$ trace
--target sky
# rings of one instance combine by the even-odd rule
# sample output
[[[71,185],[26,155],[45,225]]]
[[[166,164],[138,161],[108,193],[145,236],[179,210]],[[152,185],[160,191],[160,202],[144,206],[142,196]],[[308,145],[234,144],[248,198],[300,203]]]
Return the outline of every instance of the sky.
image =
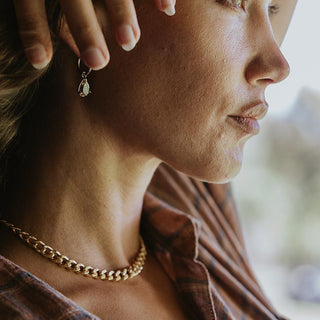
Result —
[[[270,106],[269,114],[276,115],[281,115],[289,111],[300,89],[306,86],[314,90],[318,91],[320,96],[320,5],[320,0],[299,0],[287,34],[281,48],[291,67],[291,74],[286,80],[279,84],[271,86],[267,91],[266,96]]]

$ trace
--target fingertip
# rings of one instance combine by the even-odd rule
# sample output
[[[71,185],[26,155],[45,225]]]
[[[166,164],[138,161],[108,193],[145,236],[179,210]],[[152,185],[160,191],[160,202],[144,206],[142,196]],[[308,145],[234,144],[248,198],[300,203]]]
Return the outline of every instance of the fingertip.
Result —
[[[118,42],[125,51],[130,51],[135,47],[137,42],[132,26],[124,24],[124,25],[119,26],[117,30],[117,34]]]
[[[46,49],[45,48],[42,44],[37,44],[25,49],[25,53],[29,61],[34,68],[40,70],[46,67],[49,63],[51,59],[51,55],[49,56]]]
[[[175,10],[174,6],[171,6],[167,7],[164,11],[168,16],[172,16],[175,15]]]
[[[134,31],[136,40],[137,43],[140,39],[141,35],[141,31],[139,26],[138,25],[135,29],[134,27]]]
[[[164,12],[166,15],[171,16],[175,15],[175,7],[176,1],[174,0],[157,0],[157,6],[159,10]]]
[[[91,68],[94,70],[99,70],[103,68],[108,64],[110,60],[110,56],[108,52],[104,53],[99,49],[97,48],[89,48],[82,52],[81,55],[81,59],[87,67]]]

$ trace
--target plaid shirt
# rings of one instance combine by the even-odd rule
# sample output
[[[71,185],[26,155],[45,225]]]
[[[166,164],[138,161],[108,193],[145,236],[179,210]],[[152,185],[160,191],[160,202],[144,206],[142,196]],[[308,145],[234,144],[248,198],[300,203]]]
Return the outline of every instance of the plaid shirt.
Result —
[[[177,290],[182,304],[187,309],[191,319],[202,320],[269,320],[284,319],[277,314],[264,295],[249,265],[231,192],[230,185],[214,185],[194,180],[162,164],[156,172],[145,197],[141,223],[141,233],[148,249],[152,251]],[[37,319],[41,320],[50,319],[61,320],[100,319],[82,308],[50,286],[7,259],[0,255],[0,319],[6,320],[21,319],[26,320]]]

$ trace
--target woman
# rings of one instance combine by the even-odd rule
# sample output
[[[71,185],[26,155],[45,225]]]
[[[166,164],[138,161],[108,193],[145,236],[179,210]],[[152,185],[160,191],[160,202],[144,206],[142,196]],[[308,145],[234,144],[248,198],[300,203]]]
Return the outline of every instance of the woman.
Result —
[[[38,79],[43,72],[29,68],[19,54],[13,30],[4,36],[8,44],[3,55],[2,80],[3,91],[1,103],[4,132],[2,140],[2,206],[0,288],[0,312],[7,319],[151,319],[280,319],[261,291],[248,264],[228,185],[219,187],[199,180],[220,183],[229,181],[241,168],[243,144],[259,131],[258,120],[266,114],[268,107],[263,94],[268,85],[283,80],[288,74],[289,67],[276,42],[270,22],[275,7],[266,0],[244,1],[216,1],[186,0],[177,4],[176,16],[168,18],[155,10],[149,1],[136,1],[136,7],[143,36],[131,54],[125,53],[111,37],[108,13],[102,0],[94,2],[99,23],[108,43],[112,58],[106,69],[89,72],[69,48],[75,48],[68,29],[62,22],[61,31],[63,42],[54,37],[54,61],[36,88]],[[50,28],[57,35],[59,10],[54,0],[47,3]],[[26,242],[14,236],[15,232],[43,252],[47,259],[25,246]],[[8,1],[1,19],[8,25],[13,9]],[[19,80],[29,85],[18,91],[8,87]],[[69,272],[49,261],[49,256]],[[70,271],[87,274],[87,279]],[[15,133],[12,123],[18,127]],[[11,224],[22,229],[13,229]]]

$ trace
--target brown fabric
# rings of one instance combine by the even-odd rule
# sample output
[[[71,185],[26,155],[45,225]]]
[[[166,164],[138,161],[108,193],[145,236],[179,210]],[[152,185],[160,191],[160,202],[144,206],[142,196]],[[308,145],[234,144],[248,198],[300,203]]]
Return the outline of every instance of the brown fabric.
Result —
[[[160,165],[145,196],[141,225],[141,232],[148,249],[152,251],[178,291],[182,303],[189,311],[190,319],[205,320],[268,320],[283,319],[274,310],[260,288],[249,265],[237,215],[232,196],[230,185],[214,185],[194,180],[164,165]],[[100,319],[80,307],[51,287],[4,257],[0,255],[0,319],[16,319]]]

